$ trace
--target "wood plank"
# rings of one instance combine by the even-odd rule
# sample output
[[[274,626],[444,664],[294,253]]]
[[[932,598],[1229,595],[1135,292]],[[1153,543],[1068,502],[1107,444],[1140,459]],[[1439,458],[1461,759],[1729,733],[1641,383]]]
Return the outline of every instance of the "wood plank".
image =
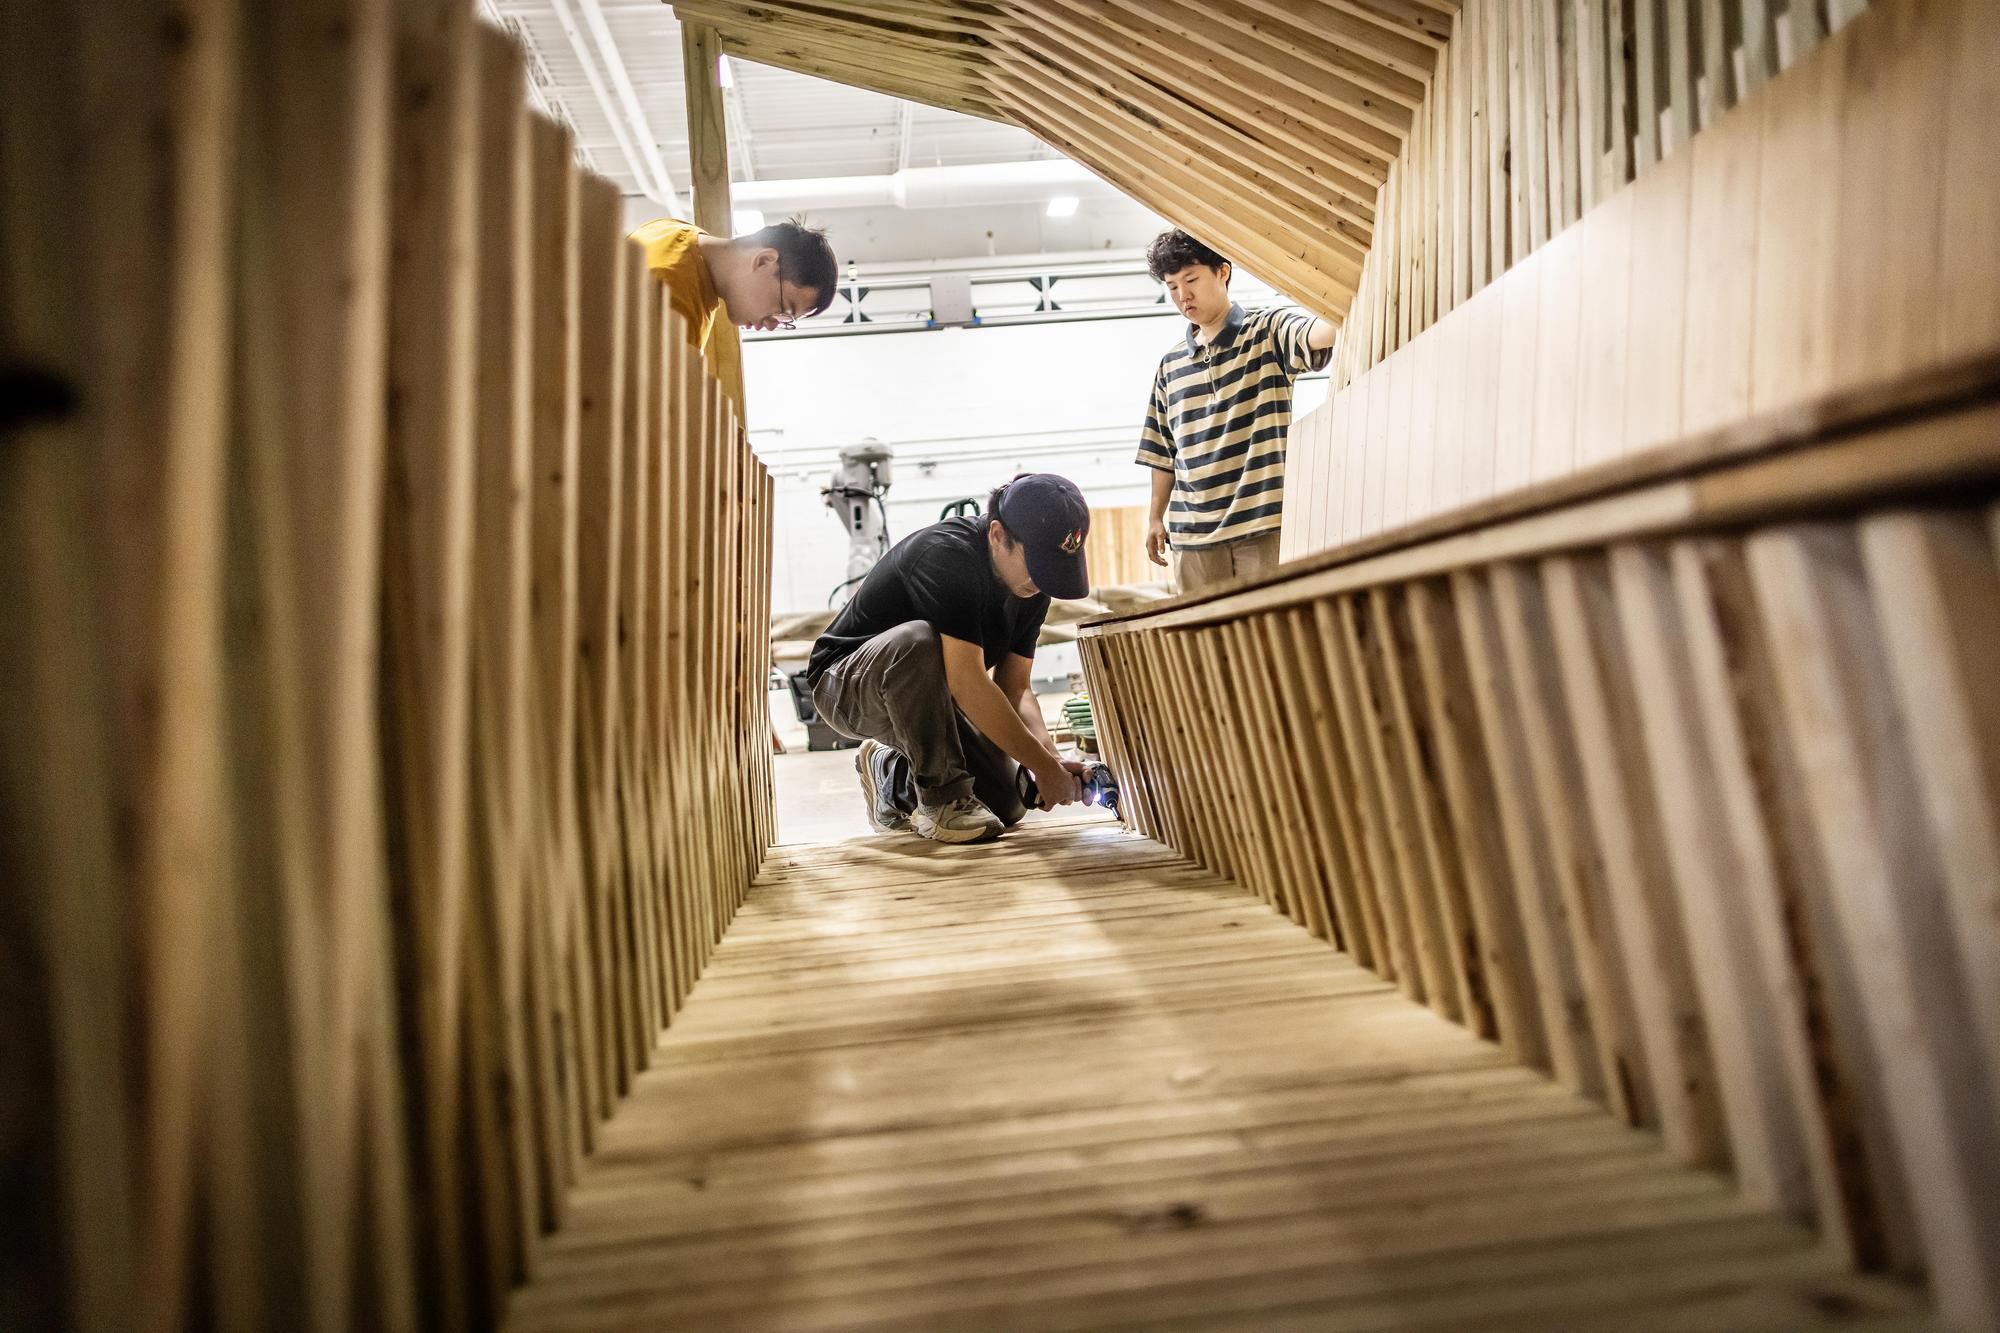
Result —
[[[1601,851],[1571,797],[1584,788],[1570,706],[1554,657],[1554,640],[1547,609],[1547,596],[1535,569],[1503,563],[1490,572],[1501,648],[1506,654],[1540,839],[1545,846],[1550,878],[1544,882],[1556,948],[1572,957],[1588,1016],[1596,1068],[1584,1075],[1618,1116],[1635,1125],[1656,1124],[1654,1100],[1645,1078],[1629,990],[1624,980],[1628,967],[1609,919]]]
[[[1758,249],[1759,181],[1762,124],[1754,114],[1744,113],[1704,130],[1693,143],[1688,214],[1686,289],[1683,307],[1685,339],[1680,358],[1683,378],[1678,430],[1695,431],[1742,418],[1751,410],[1753,317]]]
[[[1322,864],[1328,868],[1335,921],[1343,948],[1363,967],[1376,969],[1383,950],[1362,903],[1367,871],[1353,796],[1355,789],[1343,744],[1336,732],[1337,717],[1318,637],[1304,608],[1291,608],[1284,615],[1290,642],[1280,647],[1277,656],[1281,679],[1294,680],[1311,726],[1310,739],[1303,742],[1308,756],[1308,794],[1316,807],[1316,827],[1322,842]]]
[[[1783,919],[1782,892],[1733,701],[1719,696],[1730,688],[1705,576],[1693,555],[1622,546],[1610,555],[1616,602],[1659,806],[1665,863],[1670,864],[1703,1013],[1716,1017],[1706,1035],[1739,1180],[1749,1197],[1797,1215],[1816,1215],[1832,1245],[1846,1250],[1850,1236],[1829,1127],[1818,1106],[1823,1094],[1811,1071],[1810,1036],[1799,998],[1781,1004],[1777,998],[1803,990]],[[1772,1015],[1766,1024],[1742,1026],[1720,1020],[1753,1004]]]
[[[457,1328],[479,1317],[472,1276],[476,1259],[460,1213],[463,1116],[460,1075],[469,835],[467,800],[476,317],[477,51],[471,16],[454,5],[436,4],[399,10],[396,32],[396,111],[393,139],[390,282],[384,535],[383,702],[390,818],[388,845],[404,1040],[416,1051],[408,1089],[418,1221],[419,1300],[427,1322]]]
[[[1540,563],[1557,658],[1582,773],[1584,802],[1602,862],[1603,883],[1630,997],[1638,1046],[1646,1066],[1646,1104],[1656,1116],[1668,1149],[1692,1165],[1720,1166],[1728,1159],[1714,1077],[1707,1017],[1696,995],[1690,951],[1665,872],[1668,862],[1660,806],[1673,796],[1658,791],[1645,765],[1648,737],[1641,724],[1635,666],[1618,634],[1608,562],[1585,557],[1554,557]],[[1692,948],[1727,945],[1708,934]]]
[[[1535,430],[1536,367],[1539,338],[1542,254],[1537,251],[1516,263],[1507,280],[1497,285],[1500,299],[1498,392],[1494,408],[1496,437],[1493,490],[1502,493],[1525,485],[1531,480]]]
[[[1891,1121],[1943,1316],[1972,1324],[2000,1313],[2000,1260],[1978,1239],[1995,1225],[1984,1216],[2000,1206],[2000,1189],[1991,1179],[2000,1164],[1985,1148],[1996,1114],[1990,1078],[1982,1072],[1968,1079],[1959,1053],[1981,1045],[1954,966],[1939,961],[1954,958],[1936,846],[1922,835],[1909,741],[1886,687],[1888,671],[1854,542],[1850,535],[1827,529],[1793,528],[1757,533],[1746,543],[1773,647],[1785,717],[1805,780],[1819,849],[1831,876],[1827,888],[1851,963],[1864,976],[1869,1000],[1863,1014],[1896,1111]]]
[[[1757,109],[1763,120],[1756,236],[1757,252],[1751,353],[1753,409],[1766,410],[1803,397],[1833,380],[1833,316],[1839,289],[1836,231],[1839,214],[1842,85],[1837,52],[1826,51],[1797,64],[1760,96]],[[1792,5],[1792,13],[1811,12],[1811,5]]]
[[[1567,936],[1558,920],[1550,856],[1527,803],[1532,781],[1524,768],[1527,745],[1493,594],[1481,579],[1462,572],[1451,577],[1451,600],[1456,611],[1492,781],[1517,916],[1527,945],[1524,955],[1539,1011],[1549,1066],[1559,1083],[1584,1096],[1602,1096],[1602,1071],[1592,1051],[1593,1019]]]
[[[1295,1008],[1272,1002],[1310,975],[1365,976],[1330,952],[1318,968],[1286,973],[1245,963],[1243,989],[1199,1015],[1138,998],[1118,1017],[1093,1009],[1094,992],[1070,984],[1071,1034],[1058,1047],[1027,1014],[969,1035],[928,1038],[887,1025],[863,1045],[752,1057],[765,1016],[815,1024],[826,1016],[806,992],[775,997],[776,1009],[734,1014],[726,997],[695,1006],[710,1016],[699,1061],[692,1032],[674,1032],[611,1129],[618,1143],[579,1193],[579,1224],[558,1241],[546,1279],[523,1292],[512,1325],[521,1330],[579,1328],[605,1320],[799,1327],[836,1319],[910,1327],[1010,1321],[1050,1328],[1181,1319],[1263,1318],[1299,1301],[1343,1298],[1393,1323],[1393,1310],[1466,1311],[1468,1296],[1526,1290],[1507,1310],[1572,1309],[1593,1272],[1721,1272],[1753,1289],[1832,1280],[1834,1266],[1798,1231],[1747,1218],[1712,1181],[1674,1170],[1644,1137],[1628,1135],[1532,1077],[1494,1069],[1483,1045],[1381,989]],[[1079,881],[1032,868],[1068,832],[1010,833],[1026,857],[1013,885],[1061,895]],[[852,893],[797,900],[794,920],[833,924],[851,902],[894,910],[859,882]],[[1049,929],[1046,939],[1089,937],[1118,957],[1125,928],[1083,916]],[[1095,844],[1096,880],[1113,880],[1142,841]],[[1908,1299],[1884,1283],[1852,1288],[1869,1309],[1906,1310]],[[986,997],[933,989],[931,1004],[976,1018]],[[1244,903],[1282,939],[1310,940],[1263,905]],[[731,939],[716,958],[750,960],[759,945]],[[1393,1047],[1431,1061],[1421,1071],[1377,1055]],[[833,1101],[811,1083],[831,1069],[846,1089]],[[1482,1197],[1461,1188],[1474,1176],[1500,1189]]]
[[[379,709],[385,345],[387,318],[393,32],[385,6],[341,3],[245,16],[242,79],[238,279],[261,298],[241,305],[238,315],[239,462],[257,517],[236,530],[243,579],[255,578],[263,606],[257,627],[239,621],[228,651],[241,666],[260,661],[272,692],[257,747],[280,741],[295,699],[293,744],[239,752],[243,789],[270,803],[254,825],[271,836],[243,842],[244,863],[297,837],[299,854],[270,880],[282,887],[291,965],[299,1087],[324,1131],[312,1141],[296,1188],[313,1240],[305,1282],[311,1319],[409,1324],[415,1318],[408,1187],[387,888],[383,875]],[[329,225],[341,241],[301,255],[292,238],[305,225]],[[349,1289],[350,1266],[363,1258],[375,1264],[379,1282],[366,1294]],[[325,24],[345,24],[350,38],[332,59],[314,38]],[[151,1009],[168,1026],[184,1023],[163,991]],[[162,1215],[171,1215],[173,1187],[154,1182]],[[177,1136],[171,1115],[150,1114],[162,1135]],[[162,1294],[144,1303],[164,1311],[174,1303]],[[314,1065],[323,1060],[320,1091],[311,1091]],[[251,927],[269,939],[279,928],[265,922]],[[163,716],[187,710],[163,700]]]
[[[1361,689],[1346,641],[1342,607],[1330,600],[1312,605],[1322,667],[1329,681],[1346,758],[1355,826],[1359,833],[1357,865],[1366,864],[1366,873],[1357,886],[1362,914],[1372,940],[1373,968],[1378,975],[1399,985],[1405,995],[1416,1000],[1421,994],[1422,979],[1409,935],[1407,912],[1398,901],[1399,885],[1386,809],[1369,741],[1370,725],[1361,701]]]
[[[1628,300],[1631,288],[1632,191],[1621,189],[1601,204],[1582,227],[1581,280],[1586,297],[1581,304],[1576,372],[1576,464],[1583,468],[1617,455],[1623,447],[1625,399],[1628,369],[1624,342],[1630,319]]]
[[[1624,453],[1634,452],[1679,436],[1684,392],[1683,364],[1687,339],[1688,233],[1693,153],[1681,153],[1640,177],[1632,187],[1631,277],[1626,348]]]
[[[1492,785],[1493,777],[1474,710],[1470,671],[1445,587],[1420,581],[1406,588],[1412,648],[1422,685],[1421,695],[1448,807],[1447,823],[1440,822],[1440,842],[1447,835],[1456,854],[1473,932],[1464,952],[1469,1028],[1494,1038],[1513,1059],[1532,1067],[1546,1067],[1549,1059],[1527,962],[1529,955],[1514,893]]]
[[[537,1112],[545,1143],[560,1142],[561,1154],[544,1164],[543,1199],[560,1203],[590,1134],[576,1059],[579,1038],[563,960],[567,957],[571,920],[569,906],[580,880],[575,785],[570,779],[576,742],[577,523],[580,411],[578,401],[580,338],[579,179],[568,134],[538,117],[531,128],[535,188],[533,406],[535,496],[530,524],[535,549],[530,602],[535,644],[531,669],[538,696],[531,724],[541,740],[534,759],[548,836],[542,847],[543,871],[531,920],[536,961],[534,982],[553,1021],[535,1035],[537,1065],[559,1077],[537,1081],[544,1095]]]
[[[1391,922],[1392,940],[1399,929],[1405,934],[1421,988],[1417,996],[1447,1018],[1462,1014],[1462,999],[1454,991],[1447,963],[1437,902],[1423,878],[1425,869],[1414,785],[1396,734],[1396,718],[1384,655],[1390,650],[1380,634],[1380,620],[1373,610],[1374,596],[1358,596],[1336,604],[1366,741],[1364,751],[1375,779],[1373,797],[1383,809],[1388,857],[1384,916]]]
[[[1533,408],[1527,474],[1530,480],[1539,480],[1575,471],[1578,452],[1577,428],[1578,420],[1580,333],[1586,296],[1583,265],[1585,235],[1572,229],[1552,240],[1538,252],[1539,284],[1532,378]]]
[[[1940,342],[1936,314],[1947,283],[1943,269],[1947,79],[1939,77],[1951,33],[1915,4],[1884,4],[1828,44],[1827,54],[1842,61],[1840,178],[1845,182],[1869,182],[1869,189],[1843,189],[1835,238],[1844,276],[1841,308],[1836,317],[1833,353],[1834,372],[1842,378],[1890,374],[1934,359]]]
[[[479,327],[474,515],[473,768],[475,854],[472,912],[483,1015],[468,1019],[468,1039],[481,1047],[467,1093],[478,1111],[474,1127],[494,1135],[478,1154],[488,1165],[481,1187],[493,1281],[500,1293],[527,1276],[542,1212],[536,1167],[526,1009],[526,875],[535,799],[528,750],[531,546],[529,520],[532,491],[533,187],[529,118],[520,95],[523,72],[519,50],[498,30],[481,29],[479,59],[479,212],[484,226],[478,272]]]
[[[1940,76],[1946,85],[1944,187],[1939,228],[1942,249],[1938,260],[1943,279],[1938,315],[1940,352],[1947,357],[2000,343],[2000,216],[1996,216],[1996,198],[2000,198],[2000,142],[1976,128],[2000,121],[2000,93],[1989,73],[2000,54],[2000,16],[1991,5],[1960,0],[1936,12],[1939,38],[1950,63]]]
[[[2000,629],[2000,574],[1993,546],[1976,513],[1923,514],[1891,511],[1863,522],[1860,545],[1900,719],[1920,760],[1914,765],[1922,803],[1935,842],[1967,1013],[1981,1034],[1982,1064],[1989,1074],[2000,1073],[2000,933],[1991,924],[2000,917],[2000,700],[1980,679]]]

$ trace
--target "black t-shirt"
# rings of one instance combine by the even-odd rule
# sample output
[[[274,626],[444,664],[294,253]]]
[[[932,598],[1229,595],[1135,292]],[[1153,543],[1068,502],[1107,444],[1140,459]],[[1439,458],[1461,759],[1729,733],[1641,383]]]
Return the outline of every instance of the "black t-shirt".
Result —
[[[929,623],[939,634],[980,645],[989,672],[1009,653],[1032,658],[1050,600],[1047,593],[1020,599],[1001,584],[993,571],[985,516],[952,517],[916,532],[897,544],[878,562],[815,644],[807,669],[807,685],[815,687],[823,672],[878,634],[915,619]]]

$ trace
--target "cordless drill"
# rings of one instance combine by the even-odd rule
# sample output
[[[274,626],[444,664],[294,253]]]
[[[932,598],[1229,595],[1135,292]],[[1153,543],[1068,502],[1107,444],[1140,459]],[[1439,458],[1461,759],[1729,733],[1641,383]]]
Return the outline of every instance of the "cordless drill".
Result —
[[[1116,817],[1119,813],[1119,791],[1115,780],[1107,765],[1100,762],[1089,762],[1079,777],[1083,803],[1087,805],[1100,805],[1107,809]],[[1040,803],[1038,787],[1033,775],[1025,765],[1017,768],[1017,791],[1024,804],[1031,808],[1037,808]]]

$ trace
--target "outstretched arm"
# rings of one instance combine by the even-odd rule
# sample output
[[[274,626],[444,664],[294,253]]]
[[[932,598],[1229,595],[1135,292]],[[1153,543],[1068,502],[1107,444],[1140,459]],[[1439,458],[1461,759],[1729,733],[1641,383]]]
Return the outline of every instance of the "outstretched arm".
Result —
[[[945,635],[940,636],[948,687],[956,704],[973,726],[1033,773],[1046,806],[1078,800],[1081,793],[1075,778],[1056,753],[1037,717],[1039,736],[1029,729],[1018,696],[1025,694],[1030,660],[1011,654],[999,668],[1006,687],[985,672],[983,652],[977,644]]]

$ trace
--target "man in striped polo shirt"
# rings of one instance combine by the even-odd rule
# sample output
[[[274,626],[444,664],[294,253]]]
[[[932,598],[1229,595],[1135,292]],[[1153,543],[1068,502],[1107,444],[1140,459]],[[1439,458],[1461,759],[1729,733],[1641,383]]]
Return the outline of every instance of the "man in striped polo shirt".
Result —
[[[1173,547],[1181,590],[1191,592],[1276,565],[1283,503],[1285,462],[1294,381],[1300,373],[1327,365],[1335,326],[1296,308],[1244,311],[1227,293],[1232,264],[1212,249],[1178,228],[1158,235],[1148,249],[1149,270],[1189,322],[1185,338],[1161,357],[1136,462],[1154,469],[1146,549],[1154,564],[1167,565],[1166,548]]]

